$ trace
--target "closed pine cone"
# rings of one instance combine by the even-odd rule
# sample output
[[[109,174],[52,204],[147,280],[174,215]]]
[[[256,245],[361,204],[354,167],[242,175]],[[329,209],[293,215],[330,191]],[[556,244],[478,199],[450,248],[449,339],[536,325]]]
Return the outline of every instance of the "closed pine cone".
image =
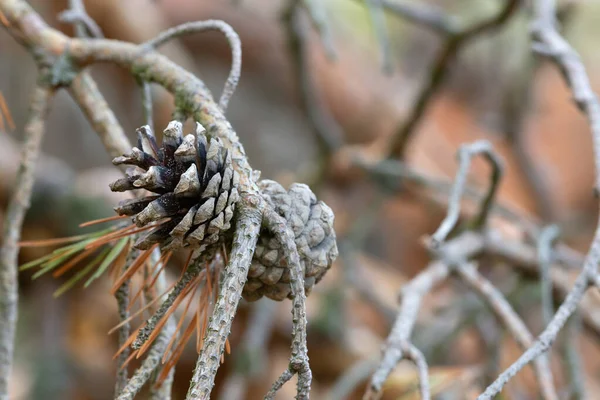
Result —
[[[258,183],[262,194],[279,215],[286,219],[288,226],[292,229],[304,272],[304,279],[306,295],[310,292],[314,285],[320,281],[338,255],[335,232],[333,227],[334,215],[331,209],[321,201],[317,202],[316,197],[307,185],[294,183],[287,192],[279,183],[269,180],[264,180]],[[286,298],[291,298],[290,273],[289,266],[282,260],[284,255],[279,242],[267,229],[262,229],[254,256],[249,270],[248,279],[243,291],[244,298],[249,301],[255,301],[264,296],[280,301]]]

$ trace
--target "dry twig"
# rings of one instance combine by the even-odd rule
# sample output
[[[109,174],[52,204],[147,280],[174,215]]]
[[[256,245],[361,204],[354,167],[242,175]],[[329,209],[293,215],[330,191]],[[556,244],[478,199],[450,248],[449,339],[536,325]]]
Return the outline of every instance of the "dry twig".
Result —
[[[46,87],[37,86],[33,94],[31,101],[28,121],[24,129],[25,137],[22,150],[20,167],[16,180],[19,184],[17,185],[9,203],[4,222],[2,245],[0,249],[0,299],[0,361],[0,399],[8,400],[8,385],[10,378],[14,349],[14,341],[17,318],[18,293],[17,266],[19,249],[18,244],[25,215],[30,203],[30,199],[34,181],[34,173],[44,132],[44,121],[54,90]]]
[[[443,83],[449,70],[448,67],[453,61],[460,50],[466,43],[483,34],[491,32],[502,26],[518,8],[519,0],[505,0],[504,6],[500,8],[499,12],[495,15],[475,25],[458,32],[449,31],[442,49],[437,55],[430,72],[428,80],[416,99],[414,106],[392,140],[391,146],[390,157],[399,158],[403,158],[408,143],[410,139],[424,115],[427,107]]]
[[[341,146],[343,142],[343,131],[331,114],[327,112],[314,84],[310,69],[308,53],[308,41],[307,34],[308,28],[302,17],[300,0],[293,0],[289,5],[283,17],[288,38],[288,44],[293,63],[292,63],[296,76],[296,80],[301,97],[302,105],[320,144],[323,154],[330,154]]]
[[[236,89],[241,73],[241,60],[242,56],[241,43],[239,36],[231,26],[225,22],[220,20],[207,20],[205,21],[200,21],[185,23],[169,29],[161,33],[156,37],[142,44],[143,47],[154,49],[175,38],[194,33],[210,30],[215,30],[224,34],[231,48],[232,54],[232,58],[231,69],[221,96],[219,101],[219,105],[223,112],[225,112],[229,102]]]
[[[576,52],[556,30],[555,19],[556,10],[554,2],[545,0],[538,0],[535,4],[535,15],[532,25],[532,34],[536,41],[534,49],[552,58],[563,73],[573,93],[576,102],[579,107],[586,115],[590,125],[594,147],[596,174],[596,191],[600,190],[600,104],[591,87],[585,68]],[[583,265],[583,269],[576,280],[573,287],[544,330],[533,345],[494,381],[477,399],[482,400],[490,399],[499,393],[509,380],[521,370],[525,365],[539,357],[549,350],[563,326],[574,312],[589,286],[598,275],[598,265],[600,261],[600,224],[596,230],[592,243]]]

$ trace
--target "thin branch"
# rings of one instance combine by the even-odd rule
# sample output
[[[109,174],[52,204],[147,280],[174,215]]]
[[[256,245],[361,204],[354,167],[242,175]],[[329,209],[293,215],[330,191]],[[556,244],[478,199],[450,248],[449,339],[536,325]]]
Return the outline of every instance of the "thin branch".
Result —
[[[538,0],[535,5],[535,14],[532,26],[532,36],[539,42],[535,49],[542,49],[544,55],[551,56],[564,75],[567,82],[570,86],[576,102],[579,107],[587,116],[591,129],[595,159],[596,179],[596,192],[600,194],[600,103],[592,89],[587,74],[578,54],[556,30],[555,17],[555,5],[553,1]],[[533,345],[516,361],[497,378],[477,399],[481,400],[490,399],[500,392],[506,383],[527,364],[549,350],[563,326],[576,309],[590,284],[597,277],[600,260],[600,220],[591,245],[585,260],[582,271],[576,280],[572,289],[550,322]]]
[[[265,399],[273,399],[278,389],[294,375],[298,375],[296,400],[309,400],[312,378],[312,373],[309,365],[307,341],[306,296],[304,286],[304,270],[296,246],[294,233],[287,224],[285,219],[270,208],[266,208],[264,215],[264,223],[281,245],[285,255],[285,262],[290,267],[292,302],[292,338],[290,362],[288,368],[270,390]]]
[[[391,74],[393,67],[393,60],[391,54],[391,47],[382,2],[381,0],[364,0],[371,20],[371,24],[374,31],[376,39],[379,44],[382,61],[381,62],[383,71],[386,73]]]
[[[445,80],[449,71],[449,65],[453,62],[461,48],[474,38],[480,35],[492,32],[502,26],[515,12],[518,8],[519,4],[519,0],[505,0],[504,6],[500,8],[498,13],[487,19],[457,33],[449,33],[441,50],[438,54],[434,62],[427,82],[418,96],[414,106],[410,112],[408,117],[398,130],[391,143],[390,150],[390,157],[402,159],[404,157],[407,145],[414,132],[425,114],[427,108]]]
[[[447,215],[431,238],[433,247],[439,246],[446,238],[454,228],[459,219],[461,206],[460,205],[465,188],[468,173],[474,156],[482,154],[492,167],[492,170],[488,192],[482,201],[479,214],[475,220],[475,227],[479,228],[484,225],[491,208],[502,174],[502,163],[499,157],[495,153],[490,143],[486,141],[478,141],[471,144],[461,146],[458,153],[459,159],[459,167],[450,196]]]
[[[168,375],[159,383],[155,380],[159,377],[156,372],[151,375],[150,380],[151,386],[149,400],[170,400],[175,370],[175,365],[169,369]],[[167,282],[165,270],[160,262],[161,258],[161,249],[155,248],[151,256],[151,261],[156,266],[155,270],[160,271],[155,286],[157,293],[164,293],[167,288]],[[177,327],[174,315],[172,314],[167,321],[164,329],[161,333],[165,338],[170,340],[175,335],[177,335]],[[147,292],[145,290],[144,294],[147,298],[148,305],[153,299],[149,297]]]
[[[100,28],[94,20],[86,12],[84,4],[82,0],[69,0],[70,9],[64,11],[58,15],[59,21],[74,24],[76,36],[82,38],[88,37],[99,38],[103,38],[104,36]]]
[[[419,378],[419,385],[421,397],[422,400],[429,400],[431,396],[429,384],[428,367],[426,360],[422,352],[412,344],[408,343],[403,347],[403,352],[406,359],[412,360],[415,364],[418,370]]]
[[[402,288],[401,295],[401,305],[396,320],[386,341],[381,362],[372,377],[363,400],[374,400],[380,397],[383,384],[396,366],[405,356],[403,349],[410,341],[410,337],[415,324],[423,297],[429,293],[433,288],[445,280],[450,272],[450,268],[446,262],[437,261],[429,264],[425,270],[420,273]],[[465,260],[484,250],[484,241],[478,240],[471,233],[467,232],[441,245],[439,250],[444,256],[446,260]]]
[[[558,239],[560,231],[554,224],[543,229],[539,235],[537,244],[540,269],[540,277],[541,297],[543,321],[545,325],[549,324],[554,313],[553,298],[553,287],[550,274],[550,270],[553,259],[552,249],[553,243]]]
[[[149,126],[152,132],[154,130],[153,115],[153,105],[151,85],[147,82],[142,81],[140,80],[139,84],[141,92],[143,113],[145,124]]]
[[[37,86],[31,99],[28,121],[24,129],[25,136],[22,150],[20,167],[16,179],[17,184],[10,200],[4,219],[4,225],[2,243],[0,250],[0,321],[3,321],[0,325],[0,399],[8,400],[8,385],[10,380],[14,349],[14,342],[18,311],[18,291],[17,268],[19,248],[18,244],[25,215],[30,205],[30,199],[34,182],[34,173],[39,154],[45,127],[44,122],[50,100],[55,92],[51,89]]]
[[[566,366],[568,379],[570,384],[569,386],[570,398],[577,400],[584,400],[588,398],[586,394],[585,385],[585,372],[583,368],[583,363],[580,356],[577,345],[580,339],[582,325],[581,318],[579,313],[575,313],[568,322],[563,337],[563,354]]]
[[[208,325],[202,350],[197,362],[186,398],[187,400],[198,399],[209,400],[214,381],[231,327],[243,289],[258,237],[262,216],[260,211],[264,200],[259,197],[244,198],[238,203],[239,217],[228,264],[224,272],[221,288]]]
[[[99,90],[94,80],[85,72],[81,72],[73,81],[69,89],[70,94],[77,103],[91,124],[95,131],[99,136],[110,157],[114,158],[128,153],[131,149],[131,145],[116,117]]]
[[[129,298],[130,280],[126,280],[115,293],[115,297],[117,301],[119,318],[120,322],[127,321],[130,315],[129,310]],[[128,370],[124,366],[129,356],[130,350],[129,348],[125,348],[119,355],[117,359],[117,373],[115,385],[115,397],[117,397],[123,390],[127,384],[128,374]],[[128,322],[120,326],[118,332],[118,347],[120,350],[130,336],[131,324]],[[138,251],[130,251],[127,261],[123,269],[124,272],[137,257]]]
[[[518,345],[524,350],[530,347],[534,343],[534,338],[525,324],[501,292],[489,281],[478,272],[476,266],[472,263],[462,263],[456,266],[456,271],[463,280],[486,301],[489,306],[515,339]],[[558,396],[553,384],[553,380],[548,357],[539,357],[534,362],[534,366],[544,400],[558,400]]]
[[[223,92],[219,100],[219,107],[225,112],[229,102],[237,87],[241,73],[242,51],[240,38],[233,28],[228,24],[221,20],[208,20],[204,21],[198,21],[185,23],[162,32],[156,37],[140,45],[146,48],[157,48],[169,41],[175,38],[195,33],[202,32],[209,30],[215,30],[221,32],[226,38],[231,48],[232,54],[232,58],[231,69],[223,90]]]
[[[291,371],[291,368],[288,368],[282,372],[282,373],[278,378],[273,384],[271,388],[263,400],[273,400],[275,397],[277,392],[282,388],[284,384],[291,380],[295,373]]]
[[[291,2],[283,17],[283,21],[287,32],[289,49],[296,78],[303,108],[314,131],[321,147],[321,151],[325,154],[331,153],[340,147],[343,142],[343,130],[328,111],[316,89],[311,73],[308,52],[308,28],[303,20],[299,0]]]

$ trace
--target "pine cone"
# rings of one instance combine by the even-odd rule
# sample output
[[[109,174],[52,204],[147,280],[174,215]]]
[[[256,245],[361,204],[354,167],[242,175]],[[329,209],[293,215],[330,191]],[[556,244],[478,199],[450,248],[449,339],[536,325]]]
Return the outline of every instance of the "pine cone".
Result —
[[[211,138],[208,144],[204,127],[197,122],[196,134],[182,135],[182,123],[172,120],[164,131],[162,148],[158,147],[156,140],[150,128],[146,125],[138,129],[138,147],[134,147],[131,153],[114,159],[112,164],[119,165],[124,164],[134,166],[126,170],[126,177],[113,182],[110,186],[111,190],[120,192],[139,189],[145,189],[155,194],[149,196],[121,202],[115,210],[118,214],[132,216],[135,223],[141,227],[162,221],[156,228],[136,242],[135,247],[142,250],[150,248],[154,244],[158,242],[163,249],[176,249],[186,247],[203,251],[209,246],[216,246],[230,227],[235,205],[238,198],[237,186],[238,178],[232,167],[231,155],[223,146],[219,138]]]
[[[305,292],[309,293],[314,285],[320,281],[338,255],[335,232],[333,227],[334,215],[331,209],[321,201],[317,202],[316,197],[307,185],[295,183],[291,185],[288,191],[275,181],[265,180],[258,183],[262,194],[279,215],[285,218],[295,236],[295,240],[304,272]],[[249,301],[254,301],[259,299],[263,296],[280,301],[287,297],[291,299],[290,272],[289,266],[283,260],[284,253],[280,251],[282,244],[265,228],[261,233],[259,239],[243,292],[244,298]]]

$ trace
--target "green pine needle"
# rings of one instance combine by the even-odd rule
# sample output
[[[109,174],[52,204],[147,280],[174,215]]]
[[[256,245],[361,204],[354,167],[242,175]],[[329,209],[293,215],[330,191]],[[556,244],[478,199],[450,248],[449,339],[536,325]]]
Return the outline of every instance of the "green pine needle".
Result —
[[[84,287],[88,287],[92,282],[103,274],[106,270],[114,261],[118,256],[126,245],[130,238],[126,237],[118,241],[110,251],[102,263],[98,268],[94,274],[85,282]]]
[[[58,288],[53,294],[55,298],[60,296],[70,289],[78,282],[83,278],[106,257],[107,253],[111,250],[108,247],[103,249],[101,253],[95,258],[85,267]]]

